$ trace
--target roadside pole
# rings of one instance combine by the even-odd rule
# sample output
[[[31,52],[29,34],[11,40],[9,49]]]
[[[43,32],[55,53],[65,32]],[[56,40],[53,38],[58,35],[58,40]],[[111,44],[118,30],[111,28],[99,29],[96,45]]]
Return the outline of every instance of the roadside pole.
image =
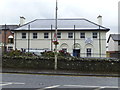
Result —
[[[55,35],[56,37],[55,36],[57,42],[57,9],[58,11],[57,4],[57,0],[56,1],[56,12],[55,16],[56,14],[55,25]],[[57,70],[57,44],[55,44],[55,65],[54,69]]]

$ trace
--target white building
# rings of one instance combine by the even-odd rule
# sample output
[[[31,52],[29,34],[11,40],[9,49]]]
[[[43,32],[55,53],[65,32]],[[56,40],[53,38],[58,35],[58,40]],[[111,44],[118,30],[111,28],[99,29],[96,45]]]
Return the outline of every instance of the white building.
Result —
[[[108,40],[107,39],[108,47],[108,52],[110,55],[110,57],[119,57],[120,59],[120,34],[110,34]]]
[[[57,25],[58,30],[58,34],[57,36],[59,44],[58,45],[58,50],[64,50],[70,53],[75,56],[86,57],[106,57],[106,32],[110,30],[100,25],[83,18],[80,19],[58,19],[58,27]],[[52,42],[53,36],[54,38],[55,28],[55,19],[37,19],[35,20],[30,22],[20,26],[20,27],[14,30],[14,49],[16,48],[20,50],[22,49],[20,48],[27,49],[43,49],[54,50],[54,45]]]

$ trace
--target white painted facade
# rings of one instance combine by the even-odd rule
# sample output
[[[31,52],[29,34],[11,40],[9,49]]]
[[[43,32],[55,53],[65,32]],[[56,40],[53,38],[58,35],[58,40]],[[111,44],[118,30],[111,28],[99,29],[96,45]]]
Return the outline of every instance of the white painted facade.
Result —
[[[58,43],[57,47],[58,51],[64,49],[65,49],[72,55],[74,55],[76,52],[78,56],[83,57],[106,57],[106,32],[110,30],[109,29],[102,26],[94,23],[86,19],[59,19],[58,22],[58,34],[60,31],[61,35],[61,38],[58,38],[59,45]],[[19,50],[23,49],[27,49],[29,44],[29,48],[36,49],[43,49],[54,50],[54,45],[52,42],[52,40],[54,36],[55,30],[54,25],[55,27],[54,22],[56,20],[52,19],[37,19],[22,26],[17,29],[13,30],[14,32],[14,49],[16,48]],[[49,38],[44,38],[44,34],[45,32],[49,33]],[[68,38],[68,33],[71,33],[69,32],[73,33],[73,37],[72,38]],[[97,33],[97,38],[93,38],[93,32]],[[37,38],[34,39],[33,37],[33,33],[37,33]],[[22,38],[22,33],[26,33],[26,38]],[[81,33],[85,33],[85,38],[81,38]],[[29,30],[28,25],[32,25],[31,26]],[[28,30],[29,32],[29,36],[30,36],[28,40]],[[51,30],[51,25],[53,25],[53,27]],[[28,41],[29,39],[29,43],[28,45]],[[74,27],[75,24],[75,29]],[[75,38],[74,36],[75,34]]]
[[[92,53],[91,57],[99,57],[100,52],[99,48],[100,50],[99,41],[99,32],[97,32],[98,34],[97,33],[97,38],[93,38],[93,37],[92,33],[97,31],[75,31],[75,43],[76,47],[74,48],[79,49],[80,49],[80,56],[82,57],[86,57],[86,52],[87,54],[86,50],[87,48],[91,48],[91,53]],[[36,49],[45,49],[54,50],[54,44],[51,41],[51,32],[49,31],[30,31],[30,40],[29,42],[30,48],[34,49],[38,48]],[[57,32],[61,32],[61,36],[60,40],[58,37],[59,46],[58,44],[58,50],[67,49],[67,52],[71,53],[72,54],[73,54],[74,44],[74,38],[71,39],[72,38],[68,38],[68,32],[73,32],[73,37],[74,37],[74,31],[59,31]],[[21,31],[17,32],[13,35],[17,35],[13,37],[16,37],[16,46],[18,50],[21,50],[21,48],[28,48],[28,32],[24,31]],[[102,57],[106,57],[106,33],[107,32],[104,31],[100,32],[101,40],[100,38],[101,46],[101,51]],[[80,33],[83,32],[85,33],[85,38],[80,38]],[[44,38],[44,34],[45,32],[49,33],[49,38]],[[26,33],[26,38],[24,39],[22,39],[22,32]],[[37,33],[37,39],[33,39],[33,33],[37,32],[35,33]],[[86,39],[89,38],[93,41],[90,43],[86,43]],[[52,32],[52,37],[54,36],[54,32]],[[51,42],[52,43],[52,47],[51,44]],[[15,45],[14,46],[15,48]]]
[[[108,44],[108,51],[120,51],[120,45],[118,45],[118,41],[114,41],[112,37],[110,37]]]

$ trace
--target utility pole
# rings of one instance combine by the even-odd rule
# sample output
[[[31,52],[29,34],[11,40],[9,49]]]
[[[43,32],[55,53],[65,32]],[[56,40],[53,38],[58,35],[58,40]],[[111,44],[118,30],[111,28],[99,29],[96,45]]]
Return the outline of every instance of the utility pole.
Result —
[[[6,51],[6,33],[7,27],[6,29],[6,25],[5,23],[4,35],[4,54]]]
[[[57,0],[56,1],[56,9],[55,18],[56,16],[55,21],[55,35],[56,37],[55,36],[57,42],[57,11],[58,9],[57,4]],[[55,44],[55,64],[54,69],[57,70],[57,44]]]
[[[100,24],[99,27],[99,52],[101,58],[101,39],[100,28]]]
[[[29,54],[30,44],[30,25],[28,25],[28,52]]]

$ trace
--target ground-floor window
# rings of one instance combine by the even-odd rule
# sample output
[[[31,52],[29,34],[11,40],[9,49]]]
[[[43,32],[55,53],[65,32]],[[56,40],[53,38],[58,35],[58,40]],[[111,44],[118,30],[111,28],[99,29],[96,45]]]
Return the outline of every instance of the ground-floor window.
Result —
[[[13,49],[13,47],[12,46],[8,46],[8,51],[14,50]]]
[[[65,52],[67,52],[67,48],[63,48],[61,49]]]
[[[87,57],[91,57],[91,48],[87,48],[86,51]]]

